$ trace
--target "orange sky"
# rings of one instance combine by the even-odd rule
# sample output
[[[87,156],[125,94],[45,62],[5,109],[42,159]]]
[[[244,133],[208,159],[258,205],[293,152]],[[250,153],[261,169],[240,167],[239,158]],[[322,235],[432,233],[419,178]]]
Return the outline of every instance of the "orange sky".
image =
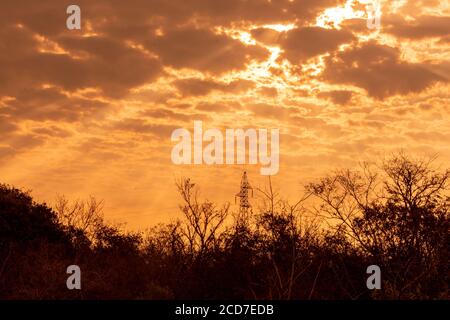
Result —
[[[193,120],[201,120],[206,128],[280,128],[280,172],[272,179],[290,199],[299,198],[304,183],[335,167],[352,167],[360,160],[374,160],[401,148],[410,154],[431,155],[438,154],[440,163],[448,164],[450,133],[449,85],[450,67],[450,1],[426,0],[382,0],[381,29],[369,29],[366,24],[366,0],[189,0],[75,1],[82,11],[82,31],[66,30],[66,3],[59,1],[5,1],[0,5],[0,181],[27,189],[39,200],[52,203],[57,194],[65,194],[69,199],[84,198],[91,194],[105,201],[105,215],[109,220],[126,223],[131,228],[141,228],[180,216],[175,181],[183,176],[192,178],[201,188],[201,194],[211,200],[233,202],[243,169],[249,170],[249,178],[254,187],[263,186],[267,178],[259,174],[260,165],[178,166],[171,162],[171,132],[176,128],[193,129]]]

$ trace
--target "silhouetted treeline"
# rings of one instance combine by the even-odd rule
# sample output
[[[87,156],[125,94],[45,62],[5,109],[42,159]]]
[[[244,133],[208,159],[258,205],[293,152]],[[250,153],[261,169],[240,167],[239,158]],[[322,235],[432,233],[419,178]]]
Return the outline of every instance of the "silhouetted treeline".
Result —
[[[6,185],[0,185],[0,299],[292,299],[449,299],[449,262],[450,232],[448,185],[450,171],[435,170],[430,161],[412,160],[399,153],[377,166],[363,165],[355,170],[339,170],[307,186],[297,203],[292,204],[282,199],[269,182],[250,212],[231,212],[228,204],[221,206],[199,199],[196,186],[188,179],[181,180],[178,186],[181,195],[183,219],[142,232],[124,232],[121,228],[105,223],[102,217],[102,203],[93,198],[71,203],[61,196],[53,207],[34,202],[29,193]],[[74,264],[81,267],[82,290],[68,290],[66,286],[66,267]],[[382,274],[382,290],[368,290],[366,268],[374,264],[380,266]]]

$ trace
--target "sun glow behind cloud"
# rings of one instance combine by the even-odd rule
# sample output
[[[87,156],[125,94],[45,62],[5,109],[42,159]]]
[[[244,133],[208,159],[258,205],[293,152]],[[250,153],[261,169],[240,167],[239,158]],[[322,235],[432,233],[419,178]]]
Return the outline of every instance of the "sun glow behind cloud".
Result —
[[[284,32],[289,31],[296,28],[295,24],[291,23],[287,23],[289,24],[270,24],[262,25],[263,28],[271,29],[276,31],[279,32]]]
[[[448,141],[448,87],[444,80],[448,69],[448,38],[442,25],[421,24],[420,16],[426,14],[444,17],[447,2],[417,0],[424,8],[418,8],[412,0],[382,1],[386,20],[379,31],[366,30],[365,21],[368,1],[349,0],[339,7],[340,2],[308,0],[286,2],[286,11],[279,10],[275,1],[212,0],[206,9],[203,1],[167,6],[162,2],[156,14],[151,1],[139,2],[146,10],[124,3],[99,0],[101,5],[87,7],[83,33],[68,32],[61,22],[59,11],[47,17],[58,17],[49,28],[41,15],[27,15],[17,12],[13,20],[6,17],[2,21],[15,23],[0,30],[1,44],[7,43],[0,55],[0,66],[7,87],[0,87],[0,160],[5,182],[37,190],[44,200],[52,201],[52,190],[58,190],[70,197],[92,194],[105,199],[111,216],[136,212],[133,225],[166,219],[165,199],[176,196],[173,179],[182,175],[192,177],[204,190],[217,189],[210,181],[221,181],[220,189],[211,200],[228,201],[235,194],[242,167],[222,167],[200,168],[173,166],[170,161],[170,134],[174,127],[191,127],[193,120],[204,119],[209,127],[280,127],[283,131],[281,151],[281,174],[275,179],[294,192],[304,179],[317,176],[326,166],[347,165],[359,156],[403,146],[416,150],[438,151],[449,157],[446,145],[434,141]],[[41,12],[37,3],[29,5],[37,13]],[[407,40],[397,32],[404,27]],[[148,218],[138,218],[143,211]],[[232,6],[239,2],[239,11]],[[328,9],[323,3],[332,3]]]
[[[282,74],[284,79],[291,78],[290,81],[297,81],[298,77],[290,72],[291,64],[286,60],[281,59],[281,55],[283,51],[279,46],[276,46],[259,43],[260,46],[268,50],[270,53],[265,61],[250,63],[244,71],[237,72],[230,76],[222,78],[226,81],[231,81],[234,79],[247,79],[255,82],[256,83],[262,83],[266,86],[272,87],[277,89],[279,93],[283,93],[287,85],[286,80],[283,80],[273,74],[273,70],[277,70]],[[262,28],[273,30],[280,33],[286,32],[296,28],[295,24],[291,23],[284,24],[274,24],[254,25],[244,30],[232,29],[217,29],[217,32],[223,32],[231,37],[240,41],[248,46],[253,46],[257,44],[257,41],[252,36],[250,31],[253,29]]]
[[[333,28],[340,29],[340,25],[344,20],[353,19],[362,19],[367,17],[367,9],[368,5],[374,2],[374,0],[347,0],[344,6],[340,7],[334,7],[326,9],[316,20],[316,25],[325,28]]]

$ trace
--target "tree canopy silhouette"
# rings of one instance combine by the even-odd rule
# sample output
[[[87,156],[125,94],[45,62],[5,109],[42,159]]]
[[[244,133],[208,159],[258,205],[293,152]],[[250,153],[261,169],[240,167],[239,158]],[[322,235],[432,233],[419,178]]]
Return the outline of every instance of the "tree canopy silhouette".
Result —
[[[281,198],[269,179],[266,189],[258,189],[259,200],[253,211],[244,217],[231,210],[229,204],[221,206],[200,198],[199,190],[190,179],[182,179],[178,185],[181,200],[180,219],[139,232],[125,232],[121,227],[108,224],[103,217],[103,202],[92,197],[72,202],[59,196],[54,207],[34,202],[29,192],[0,184],[0,299],[222,299],[449,299],[450,274],[448,269],[450,238],[449,200],[448,193],[450,171],[436,169],[432,161],[411,158],[399,153],[377,165],[362,164],[359,168],[337,171],[306,185],[304,194],[293,204]],[[78,264],[82,271],[82,290],[68,290],[65,285],[67,265]],[[373,264],[379,265],[382,271],[382,289],[371,291],[366,288],[366,267]]]

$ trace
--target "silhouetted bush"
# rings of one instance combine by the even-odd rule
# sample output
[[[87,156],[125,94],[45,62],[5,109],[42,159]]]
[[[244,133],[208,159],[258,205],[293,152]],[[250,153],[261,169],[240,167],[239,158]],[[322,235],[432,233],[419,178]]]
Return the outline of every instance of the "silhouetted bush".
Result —
[[[230,212],[228,204],[220,207],[208,201],[200,201],[195,185],[187,178],[178,184],[183,203],[180,207],[184,219],[154,227],[145,232],[131,233],[106,223],[102,217],[102,203],[92,198],[72,203],[60,196],[54,210],[45,204],[35,203],[29,193],[6,185],[0,185],[0,299],[7,299],[308,299],[448,299],[450,277],[448,268],[450,239],[449,201],[447,191],[449,172],[434,171],[430,162],[410,159],[400,153],[384,162],[379,170],[365,164],[360,169],[339,171],[306,186],[306,193],[294,206],[279,198],[269,182],[268,190],[259,190],[262,197],[258,212],[249,212],[244,215]],[[82,272],[82,290],[67,290],[66,285],[66,267],[73,264],[80,265]],[[382,272],[382,290],[368,290],[366,286],[366,267],[372,264],[380,265]]]

